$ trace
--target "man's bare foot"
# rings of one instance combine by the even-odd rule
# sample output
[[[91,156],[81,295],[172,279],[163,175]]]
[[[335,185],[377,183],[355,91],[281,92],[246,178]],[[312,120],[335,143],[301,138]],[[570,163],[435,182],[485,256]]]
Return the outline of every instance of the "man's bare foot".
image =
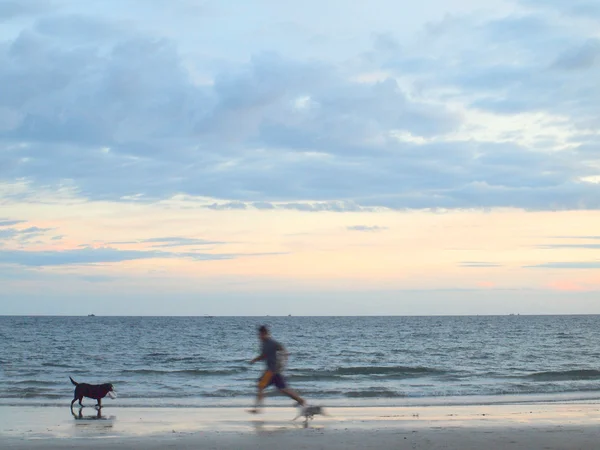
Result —
[[[255,414],[260,414],[261,412],[262,411],[258,408],[254,408],[247,410],[248,413]]]

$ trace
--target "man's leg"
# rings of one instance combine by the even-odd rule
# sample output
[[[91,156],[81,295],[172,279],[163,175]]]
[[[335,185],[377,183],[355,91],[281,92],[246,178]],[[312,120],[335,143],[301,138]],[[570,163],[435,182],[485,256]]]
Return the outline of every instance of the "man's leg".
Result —
[[[302,406],[305,406],[306,402],[303,398],[299,396],[296,392],[289,388],[284,388],[279,391],[296,401]]]
[[[299,396],[296,392],[288,387],[286,382],[284,378],[281,374],[276,374],[273,379],[273,382],[280,392],[286,395],[294,400],[300,404],[301,406],[305,406],[306,402],[303,398]]]
[[[260,412],[260,408],[262,407],[264,399],[264,389],[262,389],[259,385],[257,392],[255,407],[251,410],[251,412],[256,413]]]
[[[251,409],[250,412],[255,413],[259,413],[261,408],[264,400],[264,389],[269,386],[272,380],[273,374],[267,370],[259,380],[257,388],[257,392],[255,408]]]

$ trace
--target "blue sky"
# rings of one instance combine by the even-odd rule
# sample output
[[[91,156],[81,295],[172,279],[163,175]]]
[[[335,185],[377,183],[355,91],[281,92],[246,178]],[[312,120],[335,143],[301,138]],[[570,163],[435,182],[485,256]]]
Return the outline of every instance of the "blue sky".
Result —
[[[230,314],[459,313],[552,312],[599,312],[600,308],[589,300],[600,287],[598,244],[600,196],[600,7],[593,1],[494,0],[489,2],[424,0],[415,4],[384,0],[350,3],[339,0],[292,3],[271,1],[24,1],[0,0],[0,278],[5,278],[0,314],[81,314],[93,308],[105,314]]]

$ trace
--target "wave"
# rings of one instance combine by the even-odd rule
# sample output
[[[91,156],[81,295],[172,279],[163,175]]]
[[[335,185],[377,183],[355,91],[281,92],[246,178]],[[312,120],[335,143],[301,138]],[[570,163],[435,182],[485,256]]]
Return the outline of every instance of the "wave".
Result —
[[[52,362],[44,362],[40,364],[43,367],[48,367],[67,368],[71,368],[72,366],[72,364],[67,364]]]
[[[11,384],[17,385],[30,384],[40,386],[54,386],[63,384],[67,384],[56,381],[49,381],[39,380],[27,379],[25,380],[20,380],[12,381]],[[67,382],[68,384],[68,379]]]
[[[254,391],[245,391],[229,389],[219,389],[212,392],[207,392],[203,394],[203,397],[214,398],[234,398],[244,396],[250,396],[254,394]]]
[[[146,358],[159,362],[168,363],[192,362],[197,363],[202,363],[207,361],[207,358],[200,356],[175,356],[171,353],[165,352],[154,352],[146,355]]]
[[[188,369],[174,370],[152,369],[127,369],[120,371],[120,374],[127,375],[125,374],[144,375],[179,375],[202,376],[208,376],[231,375],[242,373],[248,371],[248,368],[241,368],[227,369]]]
[[[36,388],[32,387],[22,388],[14,387],[8,391],[0,392],[0,398],[25,399],[34,399],[41,398],[54,399],[65,398],[65,395],[55,389],[41,388]]]
[[[398,392],[386,389],[370,389],[364,390],[351,391],[344,394],[347,398],[395,398],[406,397],[406,395]]]
[[[302,380],[320,380],[345,378],[353,376],[373,376],[391,379],[398,379],[411,378],[423,376],[442,375],[447,372],[441,370],[425,367],[393,366],[356,366],[354,367],[341,367],[331,370],[302,370],[298,369],[290,371],[290,378]]]
[[[559,381],[582,380],[593,380],[600,379],[600,371],[591,369],[581,369],[579,370],[557,371],[540,372],[531,374],[524,377],[524,378],[539,381]]]
[[[556,337],[559,339],[576,339],[576,337],[572,335],[564,333],[558,333]]]

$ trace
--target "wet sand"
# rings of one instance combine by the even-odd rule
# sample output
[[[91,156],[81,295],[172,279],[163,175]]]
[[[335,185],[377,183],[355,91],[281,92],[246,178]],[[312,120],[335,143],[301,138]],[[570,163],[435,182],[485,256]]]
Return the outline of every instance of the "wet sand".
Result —
[[[318,448],[335,450],[350,448],[405,449],[599,449],[600,404],[592,403],[549,403],[539,404],[461,406],[339,408],[328,408],[326,417],[318,416],[305,426],[302,420],[291,421],[295,414],[294,408],[266,408],[263,415],[253,416],[238,408],[121,408],[114,406],[104,408],[99,418],[94,408],[75,409],[75,416],[71,415],[69,408],[43,407],[0,406],[0,447],[4,449],[67,449],[71,448],[158,449],[282,449]]]

